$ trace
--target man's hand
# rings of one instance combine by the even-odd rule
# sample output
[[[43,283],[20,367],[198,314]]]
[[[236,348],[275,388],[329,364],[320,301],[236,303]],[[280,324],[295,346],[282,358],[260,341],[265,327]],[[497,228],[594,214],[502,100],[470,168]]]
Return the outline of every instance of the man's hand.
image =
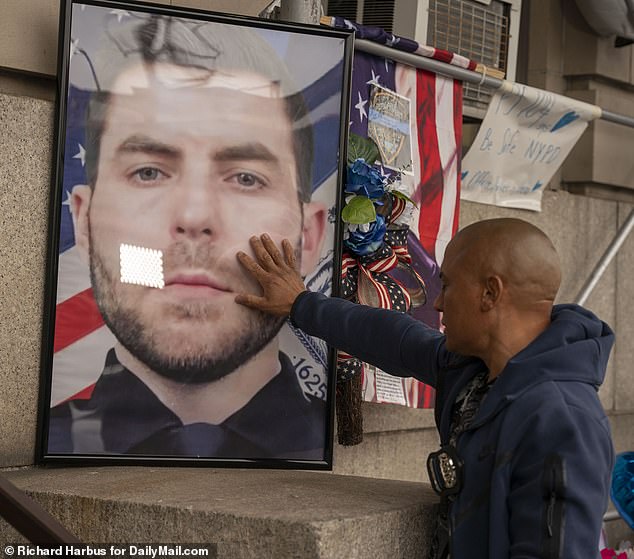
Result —
[[[264,234],[259,237],[255,236],[250,239],[252,249],[256,257],[257,262],[243,252],[238,252],[237,257],[242,266],[259,282],[263,291],[263,296],[258,296],[247,294],[238,294],[235,299],[237,303],[279,316],[287,316],[290,312],[293,304],[298,295],[306,290],[297,266],[293,245],[286,238],[282,242],[283,256],[268,235]]]

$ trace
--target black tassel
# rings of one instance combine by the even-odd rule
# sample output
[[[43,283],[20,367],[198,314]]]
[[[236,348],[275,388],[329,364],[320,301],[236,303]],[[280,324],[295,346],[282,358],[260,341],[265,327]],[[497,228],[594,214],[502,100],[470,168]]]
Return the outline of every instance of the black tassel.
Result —
[[[356,374],[351,379],[338,382],[336,388],[336,407],[338,444],[345,446],[351,446],[359,444],[363,441],[363,417],[361,405],[362,399],[362,375]]]

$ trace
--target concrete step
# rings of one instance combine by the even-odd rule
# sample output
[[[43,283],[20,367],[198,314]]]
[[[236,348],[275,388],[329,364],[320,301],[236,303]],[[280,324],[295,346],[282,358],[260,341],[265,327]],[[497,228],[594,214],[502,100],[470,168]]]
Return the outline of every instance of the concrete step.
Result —
[[[424,558],[429,541],[435,496],[427,484],[301,471],[192,468],[124,467],[28,468],[5,470],[0,473],[31,496],[85,543],[201,543],[214,544],[218,559],[276,558],[363,559]],[[0,542],[17,542],[22,540],[12,528],[0,519]]]

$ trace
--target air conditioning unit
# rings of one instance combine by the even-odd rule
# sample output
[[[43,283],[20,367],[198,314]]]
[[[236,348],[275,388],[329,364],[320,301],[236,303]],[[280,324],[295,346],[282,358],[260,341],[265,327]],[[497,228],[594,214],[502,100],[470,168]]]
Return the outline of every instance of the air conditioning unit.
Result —
[[[515,80],[518,45],[521,0],[323,0],[325,13],[330,16],[339,16],[367,25],[378,26],[397,35],[415,39],[419,43],[454,52],[493,68],[503,71],[508,80]],[[490,89],[465,83],[464,92],[464,115],[482,119],[492,94]]]

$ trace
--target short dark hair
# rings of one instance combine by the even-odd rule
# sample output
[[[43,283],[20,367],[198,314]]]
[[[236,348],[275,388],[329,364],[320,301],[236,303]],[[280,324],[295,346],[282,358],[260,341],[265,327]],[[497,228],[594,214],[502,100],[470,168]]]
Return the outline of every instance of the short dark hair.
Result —
[[[270,45],[253,30],[240,26],[152,15],[142,18],[133,18],[129,23],[119,25],[113,30],[107,28],[105,40],[95,62],[95,72],[99,81],[99,89],[90,96],[87,109],[86,126],[86,156],[85,165],[88,183],[93,189],[97,179],[100,147],[110,95],[110,90],[116,79],[126,68],[136,64],[149,65],[162,62],[205,70],[211,73],[222,71],[249,71],[268,78],[279,87],[292,130],[292,140],[298,184],[298,197],[303,202],[310,201],[312,190],[312,162],[314,151],[313,130],[302,93],[296,87],[284,63]]]

